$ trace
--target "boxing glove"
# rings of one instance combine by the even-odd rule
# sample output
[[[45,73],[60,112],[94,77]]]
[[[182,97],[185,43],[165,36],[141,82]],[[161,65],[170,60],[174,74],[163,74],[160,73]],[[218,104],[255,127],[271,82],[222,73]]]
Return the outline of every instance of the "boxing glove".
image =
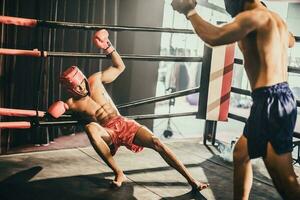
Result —
[[[69,106],[65,103],[62,101],[58,101],[54,103],[49,107],[48,112],[52,117],[57,118],[58,118],[66,112],[69,108]]]
[[[195,8],[197,4],[197,1],[195,0],[173,0],[171,4],[174,10],[179,11],[177,12],[184,14],[188,19],[191,15],[196,14],[196,12]]]
[[[110,55],[111,53],[115,51],[115,50],[108,38],[109,34],[105,29],[103,29],[101,30],[96,32],[94,35],[93,42],[94,40],[95,45],[99,48],[103,49],[106,55]]]

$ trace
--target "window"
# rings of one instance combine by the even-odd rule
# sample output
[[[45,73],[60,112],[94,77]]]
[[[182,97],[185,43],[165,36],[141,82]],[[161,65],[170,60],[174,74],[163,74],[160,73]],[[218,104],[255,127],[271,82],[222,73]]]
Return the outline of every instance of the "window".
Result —
[[[160,62],[156,92],[156,96],[160,96],[171,92],[178,91],[195,87],[198,87],[200,83],[201,63],[189,62],[184,62],[180,63],[176,62]],[[202,57],[203,54],[204,44],[198,36],[194,34],[180,34],[162,33],[161,46],[161,55],[184,56]],[[171,129],[173,132],[173,137],[198,137],[202,136],[205,121],[203,120],[196,119],[194,115],[190,117],[183,117],[167,119],[160,119],[154,120],[154,131],[157,135],[162,136],[164,131]],[[175,99],[157,103],[155,110],[155,114],[191,112],[198,110],[198,94],[193,94],[188,96],[180,97]],[[165,0],[163,27],[170,28],[190,29],[193,30],[191,23],[187,20],[184,15],[174,12],[171,6],[171,0]],[[202,6],[197,6],[197,9],[201,16],[212,23],[216,24],[221,18],[222,21],[230,19],[227,14],[221,13],[210,8]]]
[[[199,86],[201,74],[201,63],[194,63],[188,62],[184,63],[166,62],[160,62],[156,92],[156,96],[160,96],[172,92]],[[204,45],[203,41],[196,35],[184,34],[177,34],[163,33],[161,41],[161,55],[186,56],[197,56],[202,57],[203,53]],[[173,133],[173,137],[201,137],[203,133],[205,121],[197,119],[193,116],[189,117],[184,117],[168,119],[160,119],[154,120],[154,131],[157,135],[162,136],[165,130],[172,129]],[[155,114],[161,114],[170,112],[173,113],[179,113],[184,112],[197,111],[198,107],[198,94],[194,94],[167,101],[156,103]],[[230,21],[230,16],[220,11],[224,6],[224,0],[210,0],[206,3],[198,3],[203,5],[198,5],[196,8],[201,16],[208,21],[216,25],[218,21]],[[163,27],[189,29],[193,29],[190,23],[183,15],[173,11],[171,5],[171,0],[165,0]],[[231,119],[227,122],[219,122],[217,128],[217,136],[221,140],[228,142],[233,139],[240,136],[243,130],[244,123],[243,123]],[[231,99],[230,112],[247,117],[248,117],[252,101],[250,97],[231,93]],[[287,21],[290,29],[292,29],[297,23],[288,23],[294,21],[288,15],[289,4],[280,2],[266,2],[268,8],[278,13],[283,19]],[[243,89],[250,90],[250,86],[245,72],[243,66],[235,64],[234,69],[234,76],[232,86]],[[297,43],[295,47],[289,51],[289,66],[300,67],[300,43]],[[299,101],[300,99],[299,74],[293,73],[289,73],[289,83]],[[244,59],[241,53],[236,47],[236,58]],[[300,122],[297,122],[296,131],[300,132]]]

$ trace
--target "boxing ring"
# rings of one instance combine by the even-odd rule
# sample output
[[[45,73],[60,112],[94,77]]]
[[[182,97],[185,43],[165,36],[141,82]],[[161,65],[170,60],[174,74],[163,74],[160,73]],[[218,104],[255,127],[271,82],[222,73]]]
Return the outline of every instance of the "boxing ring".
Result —
[[[194,34],[193,30],[185,29],[164,28],[154,27],[143,27],[121,26],[97,25],[93,24],[64,22],[59,22],[4,16],[0,16],[0,23],[10,25],[30,27],[30,28],[41,27],[53,29],[62,28],[68,29],[91,30],[96,30],[104,28],[111,31],[127,31],[171,33]],[[46,115],[45,111],[0,108],[0,116],[7,116],[30,117],[30,121],[12,122],[0,122],[0,128],[21,128],[21,129],[39,126],[59,126],[65,124],[79,124],[78,120],[72,119],[72,115],[64,115],[58,121]],[[50,57],[55,57],[66,58],[71,57],[91,59],[109,59],[105,54],[93,53],[65,52],[59,52],[45,51],[36,49],[32,50],[14,49],[0,48],[0,55],[13,56],[25,56],[45,58]],[[117,109],[122,109],[136,107],[142,105],[158,102],[197,93],[201,96],[200,86],[198,87],[157,97],[151,97],[117,105]],[[173,56],[149,55],[121,55],[123,60],[148,61],[161,61],[184,62],[203,62],[203,57],[197,57]],[[170,114],[162,114],[158,115],[154,114],[150,114],[127,116],[126,117],[138,120],[166,118],[188,116],[195,116],[199,115],[199,110],[196,112],[176,113]],[[209,139],[214,146],[215,142],[217,121],[206,119],[203,141],[205,145]],[[250,96],[252,92],[238,88],[231,87],[231,92],[236,94]],[[244,123],[245,123],[247,118],[229,112],[227,117]],[[300,74],[299,68],[289,66],[288,69],[289,73],[295,73]],[[243,60],[234,58],[234,64],[241,65],[243,64]],[[295,132],[295,137],[300,139],[300,133]],[[296,36],[296,42],[300,42],[300,37]],[[300,101],[297,99],[297,106],[300,107]],[[19,122],[21,126],[17,126]],[[299,157],[296,161],[299,162]]]
[[[11,25],[31,27],[62,28],[72,29],[95,30],[104,28],[113,31],[131,31],[154,32],[180,33],[185,34],[193,34],[193,30],[183,29],[160,28],[154,27],[141,27],[119,26],[98,25],[78,23],[62,22],[57,22],[4,16],[0,16],[0,22],[4,24]],[[24,110],[1,108],[0,112],[1,116],[8,116],[31,117],[30,121],[8,122],[0,122],[0,128],[18,128],[25,129],[40,126],[58,126],[68,124],[78,124],[78,120],[71,119],[73,116],[62,116],[63,120],[57,121],[45,118],[45,112],[30,110]],[[7,55],[41,57],[71,57],[93,59],[107,59],[106,55],[102,54],[94,53],[62,52],[55,52],[39,50],[36,49],[32,50],[8,49],[0,48],[0,55]],[[153,97],[139,100],[123,104],[116,106],[120,109],[135,107],[141,105],[167,100],[178,97],[196,93],[200,93],[200,87],[178,92],[158,97]],[[190,62],[203,62],[203,58],[199,57],[158,56],[157,55],[120,55],[125,60],[156,61]],[[151,114],[128,116],[127,117],[138,120],[166,118],[186,116],[197,116],[198,112],[192,112],[169,114],[161,114],[159,115]],[[213,146],[215,144],[217,121],[207,120],[205,126],[203,141],[205,145],[208,139],[212,142]],[[232,87],[231,92],[241,95],[250,96],[251,92],[246,90]],[[231,113],[228,113],[228,117],[235,120],[245,123],[247,118]],[[293,67],[289,67],[289,72],[300,74],[300,69]],[[243,61],[235,58],[233,63],[242,65]],[[294,136],[300,139],[300,133],[295,132]],[[297,42],[300,42],[300,37],[295,37]],[[297,106],[300,107],[300,100],[297,101]],[[299,151],[296,162],[299,162]],[[295,146],[299,146],[299,144],[295,142]]]

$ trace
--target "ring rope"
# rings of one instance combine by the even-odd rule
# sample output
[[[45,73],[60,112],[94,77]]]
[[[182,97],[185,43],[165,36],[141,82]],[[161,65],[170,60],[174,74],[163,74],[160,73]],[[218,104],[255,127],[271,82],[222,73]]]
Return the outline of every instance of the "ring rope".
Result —
[[[92,53],[88,53],[68,52],[58,52],[44,51],[40,51],[36,49],[32,50],[12,49],[4,48],[0,48],[0,55],[28,56],[39,57],[73,57],[80,58],[109,59],[106,54]],[[202,62],[203,58],[201,57],[172,56],[150,55],[140,55],[132,54],[128,55],[126,54],[122,54],[124,55],[119,55],[123,58],[121,59],[130,60],[152,61],[159,61],[180,62]]]
[[[10,25],[22,26],[31,27],[37,27],[56,28],[75,29],[94,30],[105,29],[113,31],[130,31],[151,32],[160,32],[173,33],[190,34],[194,34],[194,31],[190,29],[176,29],[172,28],[152,27],[141,27],[125,26],[109,25],[105,25],[91,24],[85,23],[63,22],[55,21],[39,20],[35,19],[23,18],[7,16],[0,16],[0,23]]]
[[[170,98],[174,98],[191,94],[198,93],[200,87],[195,87],[195,88],[184,90],[176,92],[175,92],[165,95],[157,97],[152,97],[139,100],[133,101],[128,103],[117,105],[117,108],[120,109],[131,107],[135,107],[141,105],[157,102],[172,99]]]

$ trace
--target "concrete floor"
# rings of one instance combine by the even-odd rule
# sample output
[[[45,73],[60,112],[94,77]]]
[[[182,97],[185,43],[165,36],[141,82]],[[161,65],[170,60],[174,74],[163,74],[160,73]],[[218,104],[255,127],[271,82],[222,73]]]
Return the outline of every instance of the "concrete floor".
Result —
[[[121,148],[115,157],[118,163],[124,170],[130,180],[119,189],[112,189],[109,184],[113,176],[110,169],[100,160],[95,152],[91,147],[40,152],[0,156],[0,200],[28,199],[49,199],[53,200],[62,199],[94,199],[117,200],[138,199],[145,200],[168,199],[172,200],[201,199],[207,199],[211,200],[216,199],[232,199],[232,165],[223,161],[214,147],[208,148],[198,142],[199,139],[187,139],[185,140],[168,142],[167,144],[187,167],[196,179],[210,182],[210,188],[195,194],[191,193],[189,185],[181,175],[167,165],[156,152],[146,149],[140,153],[136,154],[129,152],[126,148]],[[250,199],[273,199],[280,199],[264,167],[261,160],[254,160],[254,170],[255,176]],[[299,172],[299,168],[295,169]]]

